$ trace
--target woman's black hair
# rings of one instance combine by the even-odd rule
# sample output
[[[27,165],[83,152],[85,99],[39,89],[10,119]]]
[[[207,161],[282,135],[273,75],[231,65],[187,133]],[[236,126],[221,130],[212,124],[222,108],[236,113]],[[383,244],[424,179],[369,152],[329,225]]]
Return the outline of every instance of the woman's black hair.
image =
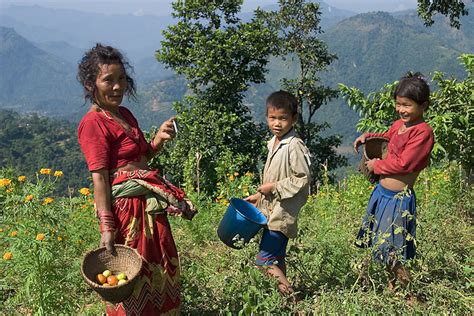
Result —
[[[134,80],[128,74],[133,72],[133,69],[121,52],[117,49],[110,46],[105,46],[97,42],[96,46],[85,53],[78,66],[78,71],[77,78],[84,88],[84,98],[92,103],[95,102],[96,87],[95,83],[99,73],[100,65],[105,64],[120,64],[124,67],[127,83],[127,87],[125,93],[128,97],[136,100],[136,88]]]
[[[409,98],[416,102],[417,104],[422,105],[425,103],[429,106],[430,100],[430,88],[425,77],[421,73],[417,72],[415,73],[409,72],[403,77],[399,81],[399,82],[394,91],[393,96],[395,100],[397,96]]]
[[[273,107],[279,109],[285,109],[289,110],[292,114],[292,115],[296,115],[298,113],[297,100],[294,95],[286,91],[280,90],[270,94],[266,100],[266,107]]]

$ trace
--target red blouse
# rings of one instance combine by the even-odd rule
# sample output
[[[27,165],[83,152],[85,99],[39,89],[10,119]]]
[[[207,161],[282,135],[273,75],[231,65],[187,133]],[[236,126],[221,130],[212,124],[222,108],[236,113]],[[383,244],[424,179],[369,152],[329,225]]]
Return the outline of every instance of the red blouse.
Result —
[[[402,120],[396,120],[389,130],[383,133],[368,133],[365,137],[385,137],[389,139],[388,148],[388,154],[385,159],[376,161],[374,165],[374,173],[380,175],[384,175],[407,174],[422,170],[428,166],[431,151],[434,144],[434,137],[432,129],[425,121],[412,127],[402,134],[397,133],[403,122]]]
[[[144,137],[143,133],[140,129],[137,121],[133,115],[127,108],[120,106],[118,110],[121,115],[132,128],[129,132],[125,131],[121,125],[113,119],[106,116],[106,112],[98,111],[99,112],[91,111],[86,113],[79,124],[78,131],[78,137],[79,143],[86,160],[89,171],[104,169],[112,170],[131,162],[135,162],[140,160],[142,156],[146,155],[149,146]]]

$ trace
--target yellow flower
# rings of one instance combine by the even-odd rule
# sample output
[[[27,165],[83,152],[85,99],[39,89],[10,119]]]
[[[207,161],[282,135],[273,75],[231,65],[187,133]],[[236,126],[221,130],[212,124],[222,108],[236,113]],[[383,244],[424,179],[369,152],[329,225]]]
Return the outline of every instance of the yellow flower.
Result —
[[[86,196],[90,195],[90,191],[89,188],[81,188],[79,191],[79,193]]]
[[[10,186],[9,185],[11,184],[11,180],[9,179],[4,178],[0,179],[0,187]]]
[[[46,234],[41,233],[37,234],[36,239],[36,240],[41,241],[43,241],[45,237],[45,235]]]
[[[58,241],[62,241],[63,238],[60,236],[58,236],[57,239]]]
[[[54,199],[50,197],[46,197],[48,198],[45,198],[42,204],[42,205],[46,205],[51,204],[54,200]]]
[[[40,170],[40,174],[43,174],[50,175],[52,170],[48,168],[43,168],[41,169]]]
[[[10,237],[14,237],[17,236],[18,232],[17,231],[13,231],[10,233]]]
[[[239,173],[238,172],[234,172],[234,176],[239,176]]]
[[[3,232],[3,228],[0,228],[0,232]]]
[[[6,193],[9,193],[13,192],[13,188],[10,188],[6,190]]]
[[[251,172],[247,171],[245,174],[245,176],[250,177],[254,176],[253,175]]]
[[[57,177],[62,177],[64,175],[62,171],[58,170],[54,172],[54,176]]]
[[[27,202],[31,201],[34,197],[34,196],[30,194],[31,195],[27,195],[25,198],[25,202]]]
[[[234,175],[231,175],[230,174],[229,179],[231,182],[234,181]]]
[[[22,175],[18,177],[18,181],[21,182],[25,182],[26,180],[26,176]]]
[[[3,256],[3,259],[6,260],[11,260],[13,256],[14,255],[10,252],[5,252]]]

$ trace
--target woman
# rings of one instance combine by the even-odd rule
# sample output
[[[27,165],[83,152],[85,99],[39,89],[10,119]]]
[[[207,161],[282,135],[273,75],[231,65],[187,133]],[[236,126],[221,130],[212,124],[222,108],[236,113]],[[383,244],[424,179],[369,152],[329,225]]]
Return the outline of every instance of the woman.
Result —
[[[124,95],[135,97],[136,91],[134,81],[127,72],[130,66],[121,53],[113,47],[98,44],[86,53],[79,64],[78,78],[84,89],[85,98],[91,102],[91,107],[80,122],[78,129],[78,140],[92,175],[96,212],[100,222],[101,244],[112,252],[114,243],[127,245],[136,249],[144,259],[144,267],[140,278],[131,297],[117,305],[106,304],[107,315],[137,315],[178,314],[180,306],[179,264],[178,255],[167,217],[167,213],[177,214],[189,219],[195,214],[194,208],[181,189],[161,178],[156,171],[148,170],[147,162],[162,148],[165,142],[172,139],[176,136],[173,126],[173,117],[164,122],[150,143],[147,143],[133,114],[126,108],[121,105]]]

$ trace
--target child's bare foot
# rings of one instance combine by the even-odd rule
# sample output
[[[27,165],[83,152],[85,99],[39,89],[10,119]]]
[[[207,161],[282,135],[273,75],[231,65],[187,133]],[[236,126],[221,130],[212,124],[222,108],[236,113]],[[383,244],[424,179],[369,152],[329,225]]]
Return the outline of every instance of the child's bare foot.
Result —
[[[278,285],[278,289],[281,294],[286,295],[291,295],[295,293],[293,288],[289,285],[283,284],[284,283],[279,283]]]

